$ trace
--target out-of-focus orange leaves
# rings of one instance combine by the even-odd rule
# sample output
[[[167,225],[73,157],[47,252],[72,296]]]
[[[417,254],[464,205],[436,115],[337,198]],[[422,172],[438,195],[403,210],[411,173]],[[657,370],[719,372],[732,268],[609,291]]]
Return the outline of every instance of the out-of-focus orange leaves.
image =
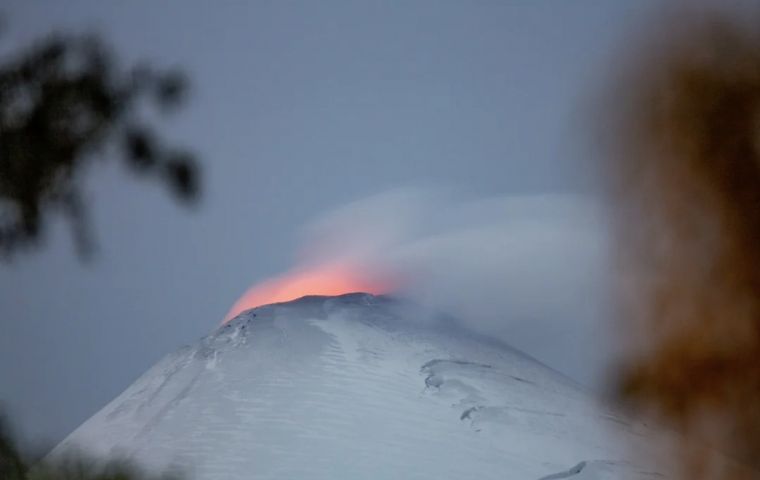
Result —
[[[628,68],[605,102],[605,125],[611,162],[612,193],[615,198],[620,267],[620,302],[624,336],[631,348],[621,372],[618,392],[636,411],[662,419],[682,433],[675,458],[683,479],[760,478],[760,439],[760,22],[757,8],[750,13],[725,11],[718,14],[674,15],[648,33],[646,44],[625,60]],[[751,468],[746,470],[734,468],[721,455],[707,455],[704,444]]]

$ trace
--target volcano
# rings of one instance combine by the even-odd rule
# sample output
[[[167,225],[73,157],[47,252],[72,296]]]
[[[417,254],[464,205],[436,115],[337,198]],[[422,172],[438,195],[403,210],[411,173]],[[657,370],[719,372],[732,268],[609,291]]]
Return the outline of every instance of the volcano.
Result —
[[[60,443],[51,454],[53,458],[74,450],[96,455],[123,457],[152,469],[178,468],[192,479],[560,479],[649,479],[660,476],[652,466],[641,465],[631,452],[648,444],[647,428],[600,404],[588,391],[533,359],[501,343],[469,333],[450,318],[394,298],[358,293],[331,297],[313,296],[245,311],[197,343],[170,354]]]

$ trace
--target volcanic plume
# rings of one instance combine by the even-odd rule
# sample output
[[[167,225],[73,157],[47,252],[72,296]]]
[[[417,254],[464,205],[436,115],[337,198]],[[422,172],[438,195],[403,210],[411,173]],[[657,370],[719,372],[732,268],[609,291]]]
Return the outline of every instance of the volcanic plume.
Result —
[[[475,331],[514,345],[589,386],[603,381],[605,361],[612,352],[604,338],[603,320],[605,313],[606,238],[602,210],[592,197],[568,194],[505,195],[490,197],[469,196],[441,189],[406,188],[387,191],[347,203],[323,213],[304,226],[293,266],[280,276],[253,285],[226,315],[226,321],[247,308],[290,300],[306,295],[331,295],[361,291],[368,293],[393,293],[435,310],[450,312]],[[565,348],[556,348],[557,338],[562,337]]]
[[[394,283],[389,275],[383,275],[366,265],[360,265],[355,262],[345,260],[340,262],[324,263],[306,267],[298,267],[276,277],[253,285],[243,295],[233,306],[225,317],[224,322],[227,322],[243,311],[263,305],[288,301],[309,295],[325,295],[330,296],[356,292],[379,294],[390,293],[394,288]]]

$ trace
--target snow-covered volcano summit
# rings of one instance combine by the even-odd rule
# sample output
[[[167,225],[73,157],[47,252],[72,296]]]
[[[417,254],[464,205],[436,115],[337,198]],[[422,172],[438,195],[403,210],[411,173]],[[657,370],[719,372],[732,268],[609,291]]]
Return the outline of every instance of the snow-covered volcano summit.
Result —
[[[167,356],[54,449],[53,457],[75,447],[89,453],[126,457],[153,468],[178,466],[195,479],[537,479],[561,478],[588,479],[652,478],[658,474],[630,460],[626,442],[641,442],[640,428],[596,404],[588,393],[548,368],[510,348],[466,333],[449,322],[437,320],[421,309],[390,298],[361,294],[307,298],[248,310],[197,343]]]

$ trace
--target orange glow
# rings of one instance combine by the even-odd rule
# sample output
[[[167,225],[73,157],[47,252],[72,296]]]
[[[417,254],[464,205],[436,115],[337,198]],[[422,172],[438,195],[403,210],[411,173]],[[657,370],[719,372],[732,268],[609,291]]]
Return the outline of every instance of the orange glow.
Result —
[[[344,263],[342,264],[327,264],[305,269],[292,270],[280,276],[262,282],[251,287],[233,306],[225,317],[223,323],[227,322],[243,311],[259,306],[274,303],[289,301],[308,295],[338,295],[347,293],[360,292],[375,294],[387,293],[393,289],[393,284],[387,276],[372,274],[364,269]]]

